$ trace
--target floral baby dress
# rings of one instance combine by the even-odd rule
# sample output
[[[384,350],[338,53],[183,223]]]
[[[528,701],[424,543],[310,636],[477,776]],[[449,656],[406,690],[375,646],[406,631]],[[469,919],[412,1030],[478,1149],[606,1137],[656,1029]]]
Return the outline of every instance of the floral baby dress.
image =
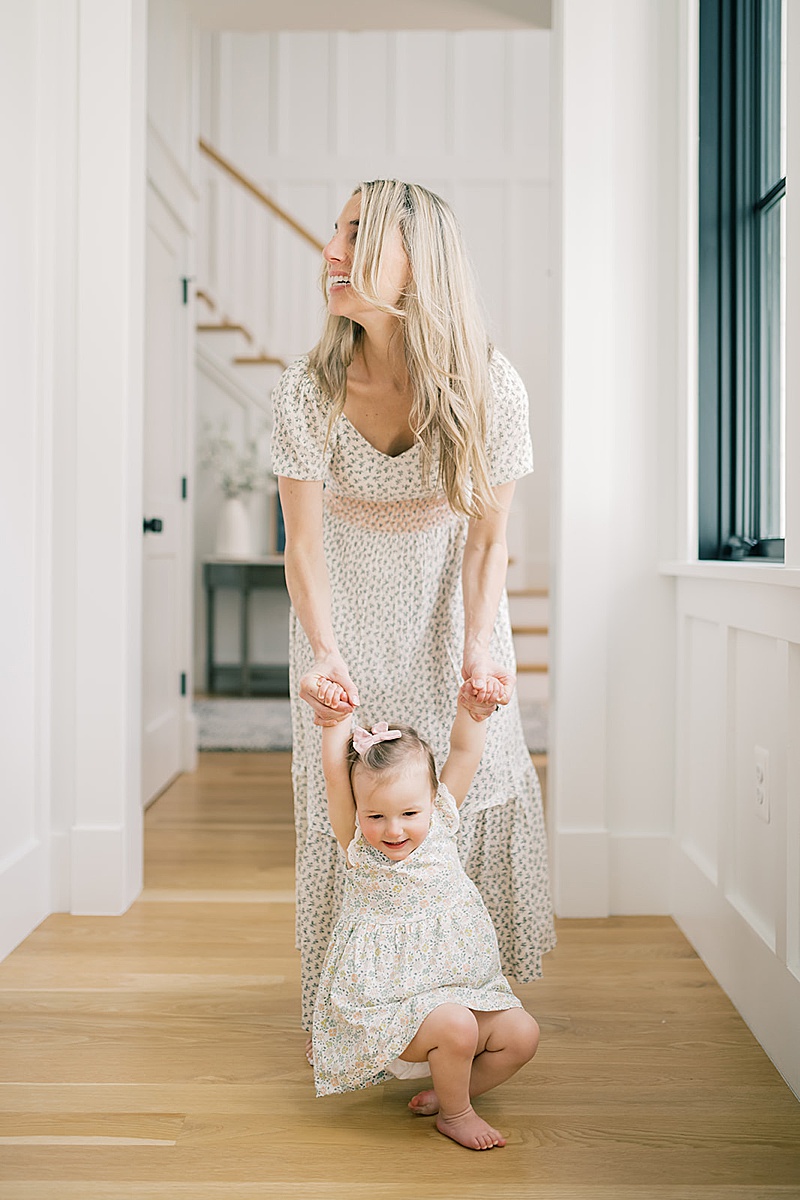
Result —
[[[313,1056],[317,1096],[360,1089],[394,1077],[388,1067],[410,1043],[425,1018],[442,1003],[456,1003],[480,1012],[522,1007],[501,971],[496,935],[484,903],[460,864],[456,840],[459,818],[454,799],[443,784],[438,785],[429,832],[423,842],[403,860],[393,861],[365,841],[359,827],[348,849],[349,869],[346,876],[342,909],[323,965],[313,1022]]]

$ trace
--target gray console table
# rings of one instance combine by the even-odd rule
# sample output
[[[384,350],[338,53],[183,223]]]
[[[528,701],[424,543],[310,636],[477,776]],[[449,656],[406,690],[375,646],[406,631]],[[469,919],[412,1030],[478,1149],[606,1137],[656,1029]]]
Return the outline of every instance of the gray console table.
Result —
[[[203,563],[203,582],[206,594],[206,626],[208,689],[209,693],[247,696],[255,694],[289,696],[288,664],[251,664],[249,656],[249,600],[251,592],[259,589],[286,590],[283,555],[275,555],[243,561],[217,558],[205,559]],[[217,664],[215,653],[215,596],[218,589],[230,589],[239,593],[239,663],[229,664]]]

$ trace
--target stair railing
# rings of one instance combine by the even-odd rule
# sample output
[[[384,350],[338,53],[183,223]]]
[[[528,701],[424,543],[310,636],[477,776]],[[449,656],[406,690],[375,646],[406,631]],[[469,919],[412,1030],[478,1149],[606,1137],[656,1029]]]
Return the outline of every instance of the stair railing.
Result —
[[[202,175],[197,277],[199,297],[206,300],[209,322],[240,328],[250,348],[246,351],[259,361],[281,363],[275,348],[286,358],[305,351],[317,338],[321,304],[318,281],[323,243],[296,218],[219,151],[201,138],[198,143],[205,169]]]

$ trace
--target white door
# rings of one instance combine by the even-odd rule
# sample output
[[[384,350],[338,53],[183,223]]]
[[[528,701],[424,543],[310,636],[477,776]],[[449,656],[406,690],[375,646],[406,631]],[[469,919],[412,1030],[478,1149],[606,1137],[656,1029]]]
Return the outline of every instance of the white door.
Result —
[[[143,545],[142,798],[145,805],[183,769],[182,742],[188,685],[191,614],[189,569],[191,531],[185,494],[188,453],[189,313],[183,281],[187,256],[187,234],[151,187],[147,192],[145,398],[143,439],[144,481]]]

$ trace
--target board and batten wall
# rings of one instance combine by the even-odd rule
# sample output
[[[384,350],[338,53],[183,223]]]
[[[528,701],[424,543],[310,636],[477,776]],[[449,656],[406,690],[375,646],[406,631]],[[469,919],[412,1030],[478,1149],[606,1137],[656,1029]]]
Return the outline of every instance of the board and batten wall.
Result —
[[[548,323],[549,99],[549,33],[544,31],[324,33],[205,33],[200,36],[200,133],[324,243],[353,186],[362,179],[393,177],[418,182],[440,193],[455,208],[476,271],[491,337],[521,372],[530,396],[535,472],[518,485],[509,533],[512,585],[547,584],[549,563],[550,473]],[[318,254],[275,220],[265,232],[253,231],[243,276],[232,290],[243,298],[227,316],[267,332],[265,349],[288,360],[306,352],[317,340],[323,316]],[[236,271],[235,238],[224,227],[225,208],[220,204],[207,259],[199,246],[198,285],[229,294],[230,273]],[[242,430],[242,406],[204,379],[198,382],[198,426],[229,417],[232,430]],[[256,596],[252,634],[255,659],[275,659],[269,619],[282,620],[275,597]],[[221,612],[218,631],[222,658],[236,652],[236,614]],[[202,528],[197,533],[198,550],[210,543]],[[198,679],[203,647],[196,639]],[[203,510],[212,515],[214,506],[204,497]]]
[[[554,229],[556,244],[553,366],[558,474],[554,537],[552,733],[549,782],[557,909],[565,916],[660,912],[672,914],[791,1086],[800,1095],[800,348],[796,339],[787,342],[786,565],[697,562],[697,8],[693,0],[557,0],[554,11]],[[800,173],[800,38],[800,14],[789,5],[789,178]],[[800,321],[800,211],[787,201],[787,328]],[[769,821],[756,803],[756,746],[769,752]]]

